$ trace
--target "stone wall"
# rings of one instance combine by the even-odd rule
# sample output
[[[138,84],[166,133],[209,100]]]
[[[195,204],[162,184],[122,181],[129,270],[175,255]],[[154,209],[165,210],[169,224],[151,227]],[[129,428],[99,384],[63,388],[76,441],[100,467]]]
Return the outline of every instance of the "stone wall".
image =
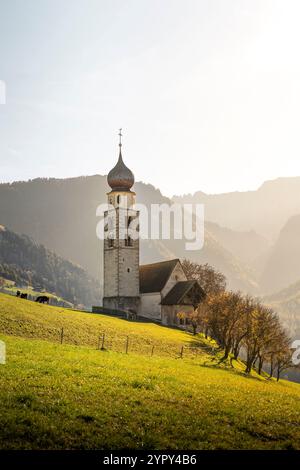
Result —
[[[129,216],[132,220],[138,218],[138,212],[133,210],[127,210],[125,202],[128,201],[128,206],[134,203],[135,197],[135,193],[131,192],[121,192],[113,191],[108,194],[108,202],[112,204],[116,207],[116,212],[112,211],[113,216],[109,217],[115,230],[115,238],[111,244],[107,237],[104,241],[104,298],[113,297],[139,297],[139,239],[135,240],[130,240],[130,244],[123,238],[118,236],[123,229],[127,235]],[[105,227],[108,235],[112,228],[108,222]]]
[[[176,326],[180,325],[180,322],[177,316],[178,313],[187,313],[185,314],[191,313],[195,310],[193,306],[185,305],[161,305],[161,310],[162,324],[170,326]]]
[[[132,297],[119,296],[115,297],[104,297],[103,300],[103,307],[107,309],[118,310],[129,310],[137,314],[140,310],[140,298],[138,297]]]
[[[161,297],[160,293],[144,293],[146,294],[141,294],[140,299],[141,299],[140,306],[139,315],[155,320],[161,320],[161,307],[160,303],[161,301]]]
[[[139,260],[138,247],[134,246],[132,247],[123,247],[119,248],[118,256],[119,258],[119,296],[139,296]],[[120,241],[120,242],[124,243],[124,240]],[[133,242],[137,244],[137,241]]]
[[[162,293],[162,298],[166,296],[166,295],[178,281],[186,281],[187,279],[180,262],[178,262],[175,267],[170,277],[162,290],[161,295]]]
[[[104,271],[104,297],[117,296],[118,294],[118,250],[114,248],[106,248],[107,240],[104,240],[104,266],[103,264]]]

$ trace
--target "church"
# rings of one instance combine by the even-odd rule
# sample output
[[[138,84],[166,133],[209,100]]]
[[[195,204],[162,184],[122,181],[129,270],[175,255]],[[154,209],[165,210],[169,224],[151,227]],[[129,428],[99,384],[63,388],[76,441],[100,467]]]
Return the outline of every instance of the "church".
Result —
[[[113,217],[109,217],[109,210],[105,214],[107,222],[104,226],[104,274],[104,283],[103,308],[94,307],[93,312],[127,312],[137,317],[146,318],[167,325],[180,325],[183,321],[178,314],[183,313],[187,314],[194,311],[205,295],[198,282],[194,280],[188,280],[179,259],[174,259],[146,265],[140,265],[140,248],[139,237],[131,238],[128,226],[134,222],[138,228],[139,222],[139,212],[133,209],[136,195],[132,188],[134,184],[134,176],[131,170],[124,164],[122,156],[122,135],[120,130],[119,155],[117,163],[107,176],[107,182],[111,189],[107,196],[107,201],[113,212]],[[122,228],[123,232],[122,238],[119,234]]]

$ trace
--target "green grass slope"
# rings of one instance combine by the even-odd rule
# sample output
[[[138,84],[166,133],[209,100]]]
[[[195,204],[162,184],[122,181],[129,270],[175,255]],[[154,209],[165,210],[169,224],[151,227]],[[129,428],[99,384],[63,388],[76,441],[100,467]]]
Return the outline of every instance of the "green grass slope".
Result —
[[[30,338],[37,338],[60,343],[62,327],[64,331],[63,342],[75,345],[95,347],[102,344],[102,335],[105,334],[105,348],[120,352],[125,350],[127,337],[129,342],[129,352],[137,352],[141,354],[151,354],[154,346],[154,354],[170,356],[176,356],[185,345],[185,353],[188,354],[189,349],[202,351],[211,350],[211,345],[201,337],[197,338],[180,330],[167,328],[152,323],[132,322],[108,316],[76,311],[52,306],[42,305],[0,293],[0,333]]]
[[[120,448],[171,449],[300,449],[300,389],[298,385],[284,381],[278,383],[253,376],[245,378],[238,363],[235,368],[218,366],[217,355],[209,354],[208,344],[200,337],[196,340],[187,333],[150,324],[133,323],[100,315],[92,315],[39,305],[0,295],[0,339],[6,342],[7,363],[0,366],[0,448],[45,449],[116,449]],[[129,336],[135,346],[128,354],[110,349],[102,351],[96,349],[98,333],[104,329],[113,342],[123,335]],[[182,344],[193,345],[195,340],[200,353],[180,358],[174,354]],[[72,344],[59,344],[57,333],[62,326],[69,332],[65,340]],[[149,344],[155,344],[156,352],[151,358],[149,353]]]

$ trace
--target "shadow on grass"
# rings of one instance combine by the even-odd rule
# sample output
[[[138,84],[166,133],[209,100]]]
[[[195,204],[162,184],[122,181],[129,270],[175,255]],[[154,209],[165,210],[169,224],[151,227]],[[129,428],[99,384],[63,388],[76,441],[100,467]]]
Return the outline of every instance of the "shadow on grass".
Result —
[[[198,335],[194,335],[192,341],[186,341],[186,345],[190,348],[196,350],[200,350],[205,353],[214,357],[215,357],[219,356],[222,351],[220,347],[215,344],[211,344],[209,340],[210,339],[204,339],[204,337]]]
[[[216,359],[212,357],[210,361],[205,361],[201,364],[199,364],[199,367],[204,367],[210,369],[215,369],[223,370],[232,374],[240,376],[249,379],[255,380],[260,382],[264,381],[264,382],[268,380],[268,379],[261,376],[255,376],[251,374],[249,374],[242,370],[239,370],[232,365],[230,364],[230,360],[225,361]]]

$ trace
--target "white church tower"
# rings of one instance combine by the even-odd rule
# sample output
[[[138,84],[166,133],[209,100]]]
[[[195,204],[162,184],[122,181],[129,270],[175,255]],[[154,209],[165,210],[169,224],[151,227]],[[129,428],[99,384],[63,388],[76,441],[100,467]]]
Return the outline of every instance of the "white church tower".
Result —
[[[112,190],[107,195],[109,205],[114,206],[106,214],[105,234],[104,243],[104,286],[103,307],[113,309],[125,309],[133,312],[138,313],[140,300],[139,285],[139,238],[133,236],[129,229],[134,225],[138,228],[138,212],[130,208],[135,202],[135,194],[131,189],[134,183],[134,176],[130,169],[124,164],[122,157],[122,134],[120,128],[119,157],[117,164],[108,174],[107,181]]]

